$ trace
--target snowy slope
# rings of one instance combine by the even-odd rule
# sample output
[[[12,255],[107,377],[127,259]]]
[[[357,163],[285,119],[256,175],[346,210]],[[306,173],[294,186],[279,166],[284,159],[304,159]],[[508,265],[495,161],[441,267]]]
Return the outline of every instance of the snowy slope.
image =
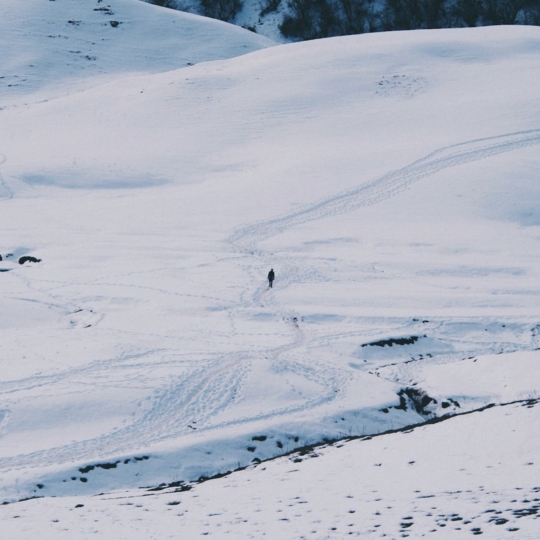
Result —
[[[540,31],[532,26],[376,34],[265,48],[270,43],[226,25],[173,13],[179,22],[222,33],[222,57],[201,48],[200,65],[182,54],[154,66],[105,55],[103,80],[92,71],[72,71],[60,53],[49,56],[63,76],[53,81],[44,73],[27,87],[8,87],[0,120],[2,257],[0,279],[1,314],[0,461],[2,500],[11,501],[34,495],[82,495],[210,476],[325,440],[380,433],[445,414],[538,397],[540,307],[538,303],[539,237],[538,189]],[[140,6],[150,18],[170,16],[172,12],[135,2],[119,2],[110,8],[134,17]],[[91,43],[91,24],[69,25]],[[264,277],[272,266],[276,271],[275,288],[269,291]],[[135,31],[125,38],[135,51],[144,41]],[[59,1],[39,5],[44,10],[75,5]],[[18,265],[18,257],[35,256],[42,262]],[[128,28],[113,26],[96,22],[104,33]],[[538,434],[534,418],[518,420]],[[257,51],[232,59],[242,49]]]
[[[278,538],[290,539],[395,538],[424,538],[462,539],[480,536],[492,540],[509,539],[536,540],[538,536],[540,489],[538,478],[538,449],[540,442],[538,430],[531,433],[530,426],[538,423],[540,406],[536,403],[493,408],[480,413],[458,417],[445,422],[380,437],[313,449],[248,468],[244,471],[196,485],[160,489],[115,492],[92,497],[81,496],[32,500],[0,507],[4,534],[11,538],[27,538],[39,533],[54,538],[85,539],[92,535],[121,539],[144,540],[148,538],[196,538],[200,536],[237,539]]]
[[[155,73],[210,60],[229,58],[272,45],[270,40],[232,25],[186,13],[163,9],[134,0],[112,0],[108,3],[101,0],[3,0],[0,6],[0,59],[0,108],[28,99],[35,92],[46,89],[39,97],[43,99],[68,93],[85,85],[95,85],[117,77],[124,73]]]
[[[268,6],[273,2],[265,0],[244,0],[242,9],[237,15],[234,20],[234,24],[266,37],[278,43],[288,43],[295,40],[284,37],[281,33],[279,28],[285,16],[291,12],[287,2],[281,1],[275,8],[275,10],[267,12]],[[175,0],[175,7],[167,8],[162,9],[177,9],[182,11],[196,14],[202,13],[200,0]],[[152,3],[151,0],[140,0],[143,1]]]

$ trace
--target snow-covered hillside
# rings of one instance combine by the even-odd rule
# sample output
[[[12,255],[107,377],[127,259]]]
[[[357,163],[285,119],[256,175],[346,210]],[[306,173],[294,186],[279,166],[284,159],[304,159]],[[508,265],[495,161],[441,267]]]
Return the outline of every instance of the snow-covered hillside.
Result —
[[[462,539],[480,535],[488,539],[536,540],[538,535],[540,488],[538,480],[538,429],[530,431],[538,423],[540,407],[537,402],[497,407],[474,414],[456,417],[444,422],[393,434],[311,449],[197,485],[168,486],[103,494],[93,497],[80,496],[39,499],[0,507],[4,534],[10,538],[29,538],[39,532],[49,537],[81,540],[94,536],[135,540],[209,537],[233,539],[282,538],[286,539],[401,538],[423,538]]]
[[[18,103],[23,99],[28,100],[33,93],[41,91],[40,99],[46,99],[105,82],[124,74],[162,72],[210,60],[225,59],[273,45],[272,41],[232,25],[186,13],[170,10],[131,0],[112,0],[106,3],[101,0],[3,0],[0,6],[0,92],[0,107]]]
[[[226,24],[126,0],[108,2],[114,15],[98,10],[102,3],[74,0],[3,3],[0,42],[5,74],[27,80],[0,87],[0,183],[2,236],[0,270],[0,494],[7,503],[34,496],[74,496],[25,503],[25,521],[11,520],[23,503],[2,508],[13,537],[25,538],[54,519],[70,521],[68,533],[79,539],[93,531],[94,509],[75,525],[72,506],[97,501],[95,511],[107,516],[113,496],[97,499],[93,494],[161,485],[168,494],[186,482],[247,466],[317,443],[379,434],[453,414],[472,413],[414,431],[414,435],[393,434],[324,448],[320,468],[298,461],[300,498],[311,492],[328,512],[323,530],[295,514],[286,518],[297,525],[286,530],[268,513],[255,528],[243,529],[233,507],[223,510],[233,537],[338,538],[345,534],[331,523],[346,511],[320,488],[330,470],[337,492],[366,500],[364,477],[380,485],[387,508],[396,482],[406,491],[396,519],[408,524],[413,508],[415,488],[443,498],[439,514],[457,512],[475,528],[473,498],[488,507],[497,496],[517,511],[509,492],[524,488],[530,501],[540,483],[532,456],[538,449],[537,402],[540,390],[540,261],[539,104],[540,30],[531,26],[373,34],[275,46],[268,40]],[[117,508],[108,526],[114,538],[148,538],[191,497],[201,493],[201,513],[213,506],[211,481],[165,501],[164,495],[150,499],[155,517],[135,537],[124,524],[134,518]],[[289,458],[242,472],[239,481],[282,482],[288,476]],[[181,511],[188,534],[220,533],[202,514],[193,521]],[[353,534],[379,529],[392,538],[397,532],[389,521],[373,523],[367,519]],[[380,445],[389,448],[390,473],[370,468]],[[462,464],[474,477],[456,489],[453,478]],[[515,526],[493,523],[488,533],[502,539]],[[467,446],[489,417],[492,431]],[[519,517],[508,510],[511,520],[533,523],[535,512]],[[431,482],[443,462],[452,464],[443,478]],[[419,474],[408,475],[409,461],[423,461]],[[272,266],[277,274],[273,289],[268,289],[266,276]],[[407,438],[407,462],[400,460],[402,437]],[[457,496],[454,511],[449,493],[460,490],[474,495]],[[264,496],[243,488],[237,499]],[[483,470],[502,463],[496,478]],[[366,451],[366,458],[355,463],[353,455]],[[494,445],[492,459],[480,455]],[[243,505],[252,518],[259,509]],[[26,255],[40,261],[18,263]]]
[[[288,43],[295,40],[286,37],[281,33],[280,28],[285,15],[290,15],[290,9],[287,1],[282,1],[278,2],[270,0],[243,0],[241,9],[231,22],[236,25],[262,36],[264,36],[278,43]],[[178,10],[195,14],[203,14],[200,0],[173,0],[168,7],[163,7],[164,10]],[[153,0],[140,0],[152,4]]]

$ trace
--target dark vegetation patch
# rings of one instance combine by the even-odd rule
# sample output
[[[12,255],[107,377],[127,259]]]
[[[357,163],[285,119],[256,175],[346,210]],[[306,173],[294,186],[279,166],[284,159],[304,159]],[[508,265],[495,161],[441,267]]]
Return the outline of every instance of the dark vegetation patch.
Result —
[[[394,345],[402,346],[406,345],[410,345],[415,343],[422,337],[428,337],[425,335],[421,336],[413,336],[398,338],[391,338],[384,340],[380,340],[363,344],[362,343],[362,347],[374,346],[383,347],[387,346],[391,347]]]
[[[397,409],[406,411],[408,408],[408,404],[412,406],[417,413],[425,415],[430,414],[430,411],[426,411],[426,407],[432,403],[437,405],[437,400],[428,396],[426,392],[420,389],[409,387],[400,390],[398,394],[400,401],[399,405],[393,407]]]
[[[403,393],[409,397],[414,406],[416,411],[421,414],[425,414],[428,412],[424,409],[432,402],[436,404],[438,402],[429,396],[423,391],[419,389],[409,387],[403,390]]]
[[[26,497],[21,499],[18,501],[16,502],[25,502],[31,500],[42,498],[44,498],[41,496],[29,496],[31,497]],[[9,504],[8,502],[7,504]]]
[[[507,523],[508,521],[508,520],[504,518],[494,517],[488,521],[493,523],[496,525],[503,525]]]
[[[273,12],[276,12],[281,2],[281,0],[268,0],[265,7],[264,6],[260,13],[260,17],[264,17],[269,14]]]
[[[538,514],[538,510],[540,507],[540,505],[536,505],[529,508],[528,508],[513,510],[513,514],[517,517],[519,518],[527,516],[536,515]]]
[[[535,399],[529,399],[531,400],[527,400],[521,405],[529,408],[531,408],[538,404],[539,400]]]
[[[263,435],[261,436],[256,436],[252,437],[252,440],[255,441],[264,442],[267,438],[268,437]]]
[[[79,468],[79,473],[80,471],[83,475],[95,469],[96,468],[101,468],[106,470],[116,468],[120,461],[115,461],[117,462],[106,463],[102,463],[93,465],[89,465],[85,467]]]
[[[162,491],[166,489],[175,488],[175,492],[180,492],[192,490],[192,486],[182,481],[176,481],[169,483],[163,483],[155,487],[151,488],[144,488],[151,492],[155,492]]]
[[[128,464],[132,461],[132,459],[128,459],[111,462],[107,462],[94,464],[81,467],[77,470],[82,474],[86,474],[99,468],[105,470],[116,469],[119,463]],[[134,456],[133,461],[137,462],[148,460],[149,456],[146,455],[142,456]],[[83,482],[87,482],[87,478],[79,478]],[[71,477],[71,480],[76,480],[78,477]]]
[[[296,453],[301,456],[304,456],[312,453],[313,451],[314,453],[315,446],[313,445],[307,445],[297,450]]]

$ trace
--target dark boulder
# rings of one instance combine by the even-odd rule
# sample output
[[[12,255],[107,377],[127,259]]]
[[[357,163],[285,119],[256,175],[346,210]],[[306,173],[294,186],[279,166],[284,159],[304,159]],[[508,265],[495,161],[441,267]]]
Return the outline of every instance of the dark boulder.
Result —
[[[41,259],[38,259],[32,256],[24,256],[20,258],[19,259],[18,263],[22,265],[28,262],[38,263],[41,262]]]

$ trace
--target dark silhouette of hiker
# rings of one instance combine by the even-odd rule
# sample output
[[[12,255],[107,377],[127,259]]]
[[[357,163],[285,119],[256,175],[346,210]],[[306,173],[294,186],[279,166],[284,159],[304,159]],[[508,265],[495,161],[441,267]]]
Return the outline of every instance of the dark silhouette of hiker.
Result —
[[[275,277],[275,275],[273,270],[272,268],[268,274],[269,286],[271,289],[273,286],[273,281]]]

